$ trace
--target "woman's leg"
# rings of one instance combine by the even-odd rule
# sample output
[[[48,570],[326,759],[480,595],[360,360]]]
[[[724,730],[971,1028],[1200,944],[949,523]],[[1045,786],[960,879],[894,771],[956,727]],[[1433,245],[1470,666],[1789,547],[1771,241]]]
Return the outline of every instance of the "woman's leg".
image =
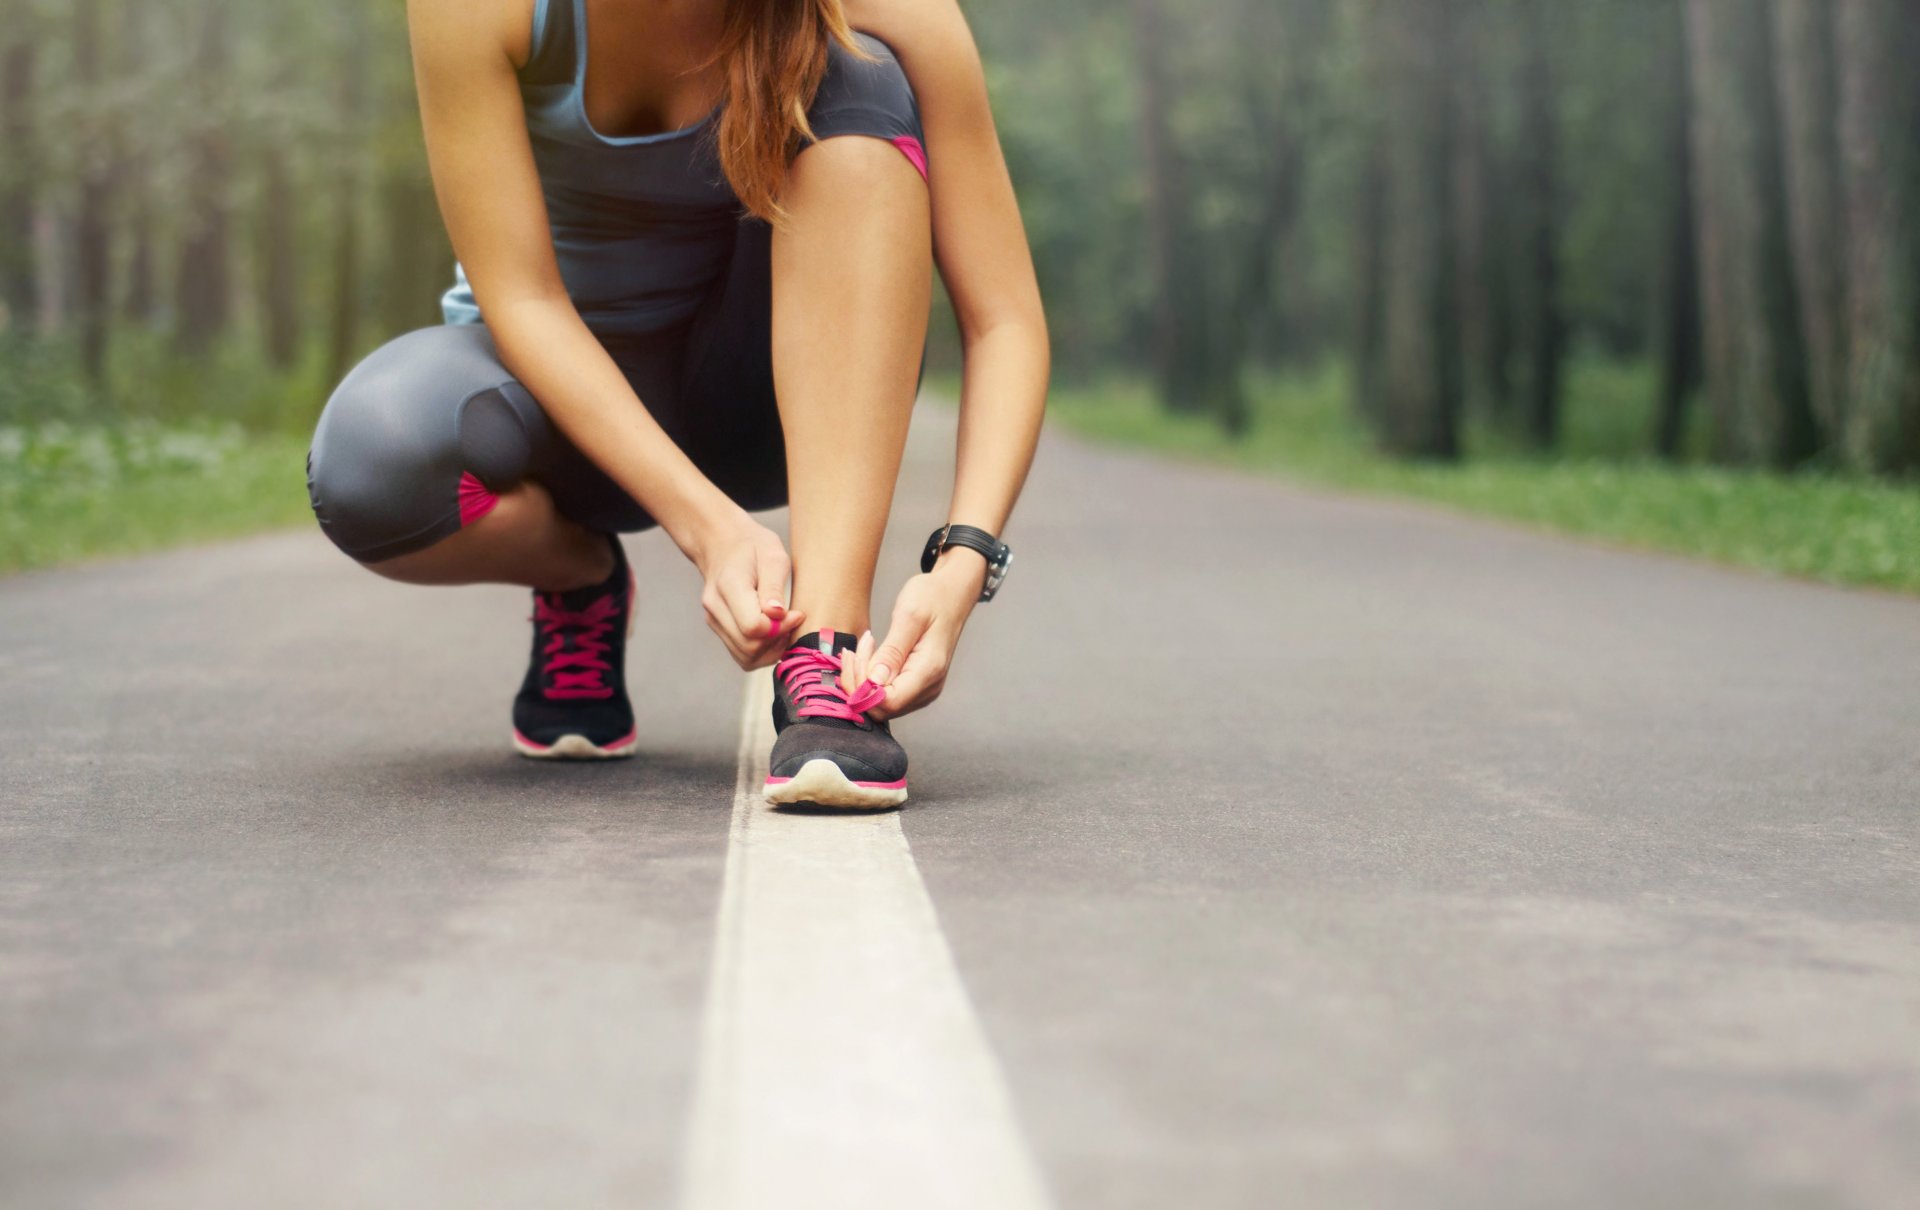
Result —
[[[833,137],[811,146],[796,157],[782,199],[792,219],[772,240],[772,333],[773,371],[786,443],[795,607],[805,611],[810,625],[857,633],[869,627],[873,576],[901,462],[926,334],[931,288],[930,210],[927,188],[913,161],[880,137]]]
[[[394,580],[421,585],[516,584],[544,592],[563,592],[604,582],[613,571],[614,557],[605,535],[592,531],[560,514],[547,490],[530,481],[498,496],[496,505],[483,517],[423,550],[365,564],[373,572]]]
[[[587,471],[564,461],[577,453],[558,438],[534,402],[501,365],[489,335],[478,326],[452,326],[414,332],[385,345],[354,370],[335,393],[317,426],[309,468],[312,503],[326,533],[346,552],[382,576],[417,584],[513,583],[549,592],[598,584],[612,572],[613,555],[606,537],[590,524],[599,512]],[[577,498],[565,514],[534,476],[560,470]]]
[[[309,488],[322,531],[345,552],[384,577],[420,584],[513,583],[535,589],[529,666],[512,709],[514,746],[529,757],[602,759],[632,755],[638,743],[624,679],[624,647],[632,612],[632,576],[609,530],[637,528],[646,516],[556,434],[530,395],[505,371],[484,329],[445,327],[408,334],[376,351],[341,384],[320,419],[309,460]]]

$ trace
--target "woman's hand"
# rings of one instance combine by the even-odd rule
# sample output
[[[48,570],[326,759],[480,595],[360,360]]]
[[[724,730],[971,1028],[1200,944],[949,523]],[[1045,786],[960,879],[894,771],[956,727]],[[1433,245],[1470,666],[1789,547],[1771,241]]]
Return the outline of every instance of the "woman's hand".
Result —
[[[771,664],[778,655],[782,635],[796,633],[805,620],[803,612],[788,610],[784,604],[791,564],[780,538],[741,510],[703,537],[693,558],[704,580],[701,598],[709,628],[720,637],[739,666],[749,670]]]
[[[975,551],[955,547],[943,552],[932,571],[912,577],[898,596],[887,636],[865,660],[864,676],[888,689],[883,703],[870,712],[877,719],[895,718],[928,705],[940,695],[959,637],[983,589],[987,572],[986,560]]]

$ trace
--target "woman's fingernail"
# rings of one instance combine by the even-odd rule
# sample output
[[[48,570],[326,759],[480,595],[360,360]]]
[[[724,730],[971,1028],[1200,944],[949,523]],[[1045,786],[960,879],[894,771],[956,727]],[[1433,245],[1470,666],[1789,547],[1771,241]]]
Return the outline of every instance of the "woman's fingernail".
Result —
[[[871,669],[868,679],[876,684],[885,685],[890,682],[891,672],[889,668],[883,665],[876,665]]]

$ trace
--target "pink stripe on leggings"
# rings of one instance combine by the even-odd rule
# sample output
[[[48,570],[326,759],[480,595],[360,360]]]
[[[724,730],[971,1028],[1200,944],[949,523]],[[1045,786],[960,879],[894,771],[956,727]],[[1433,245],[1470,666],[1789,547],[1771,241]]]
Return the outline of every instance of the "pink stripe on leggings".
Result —
[[[470,525],[489,514],[498,503],[498,497],[470,473],[463,473],[458,483],[458,503],[462,528]]]
[[[928,177],[927,159],[923,145],[918,139],[912,136],[900,136],[890,140],[913,164],[925,181]]]

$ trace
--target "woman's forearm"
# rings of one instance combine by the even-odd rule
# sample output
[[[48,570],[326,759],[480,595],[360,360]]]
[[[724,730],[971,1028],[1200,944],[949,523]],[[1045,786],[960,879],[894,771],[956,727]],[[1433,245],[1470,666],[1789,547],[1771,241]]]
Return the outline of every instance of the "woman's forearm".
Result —
[[[955,482],[947,521],[976,526],[998,535],[1003,532],[1033,460],[1043,417],[1049,372],[1049,349],[1043,325],[1010,321],[980,332],[966,342]]]
[[[741,515],[741,509],[712,484],[651,416],[620,370],[566,299],[529,299],[488,309],[487,320],[504,362],[571,442],[649,512],[682,550],[698,562],[704,540],[716,526]]]

